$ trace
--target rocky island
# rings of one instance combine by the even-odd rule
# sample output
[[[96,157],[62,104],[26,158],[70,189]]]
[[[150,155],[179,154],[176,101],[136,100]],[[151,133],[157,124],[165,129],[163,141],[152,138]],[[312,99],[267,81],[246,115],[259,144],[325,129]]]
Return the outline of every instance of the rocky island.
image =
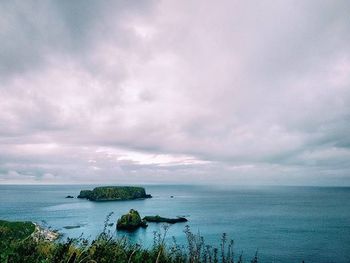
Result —
[[[87,199],[91,201],[115,201],[130,200],[150,198],[153,196],[146,194],[146,190],[142,187],[126,186],[104,186],[102,187],[97,187],[92,190],[81,190],[77,198]]]
[[[187,222],[188,221],[186,218],[182,217],[172,218],[168,218],[162,217],[158,215],[154,216],[145,216],[142,220],[137,210],[132,209],[126,214],[121,216],[118,220],[116,226],[117,230],[122,230],[133,231],[141,227],[144,228],[148,226],[146,222],[161,223],[167,223],[171,224],[183,222]]]
[[[126,214],[121,216],[122,217],[118,219],[116,227],[118,230],[122,230],[133,231],[139,228],[140,227],[144,228],[147,227],[147,223],[143,220],[141,218],[139,214],[136,210],[132,209]]]

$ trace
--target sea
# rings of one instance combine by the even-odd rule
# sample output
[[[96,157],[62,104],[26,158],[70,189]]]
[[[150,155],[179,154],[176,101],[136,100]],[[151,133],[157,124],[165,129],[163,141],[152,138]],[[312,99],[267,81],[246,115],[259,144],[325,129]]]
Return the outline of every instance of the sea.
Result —
[[[148,228],[138,230],[132,233],[115,230],[115,223],[120,216],[135,208],[142,216],[159,215],[165,217],[185,216],[189,222],[170,225],[166,238],[169,244],[175,239],[177,243],[186,246],[185,228],[187,224],[193,233],[203,236],[206,243],[218,247],[223,233],[233,240],[236,255],[243,254],[243,258],[248,262],[258,253],[259,262],[280,262],[289,263],[306,262],[328,263],[332,262],[345,263],[350,262],[350,187],[297,187],[275,186],[242,186],[168,185],[144,185],[147,193],[151,194],[154,198],[142,200],[106,202],[94,202],[77,198],[69,199],[64,197],[68,195],[77,196],[81,189],[92,189],[95,185],[0,185],[0,219],[18,221],[32,221],[59,231],[63,238],[83,237],[92,240],[103,230],[107,215],[113,212],[109,222],[114,224],[106,229],[113,235],[127,238],[130,242],[141,243],[145,248],[153,246],[154,233],[163,233],[164,224],[149,223]]]

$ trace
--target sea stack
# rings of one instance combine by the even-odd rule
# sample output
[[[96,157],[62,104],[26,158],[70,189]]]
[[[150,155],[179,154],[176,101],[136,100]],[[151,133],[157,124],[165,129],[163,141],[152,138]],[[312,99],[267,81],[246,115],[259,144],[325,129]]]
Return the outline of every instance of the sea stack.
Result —
[[[120,216],[122,217],[118,219],[116,228],[119,230],[122,230],[133,231],[141,227],[143,228],[147,227],[147,223],[143,220],[141,218],[137,210],[131,209],[127,214]]]

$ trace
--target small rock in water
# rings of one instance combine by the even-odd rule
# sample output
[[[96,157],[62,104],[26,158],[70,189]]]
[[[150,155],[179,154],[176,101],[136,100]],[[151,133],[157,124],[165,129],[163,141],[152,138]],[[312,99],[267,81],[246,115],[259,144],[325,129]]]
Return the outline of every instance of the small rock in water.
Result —
[[[64,198],[74,198],[74,196],[69,195]]]
[[[167,223],[171,224],[185,222],[189,221],[184,217],[170,218],[161,217],[158,215],[154,216],[147,216],[143,218],[144,221],[158,223]]]
[[[76,226],[64,226],[63,228],[67,229],[71,229],[80,228],[80,226],[78,225],[74,225]]]

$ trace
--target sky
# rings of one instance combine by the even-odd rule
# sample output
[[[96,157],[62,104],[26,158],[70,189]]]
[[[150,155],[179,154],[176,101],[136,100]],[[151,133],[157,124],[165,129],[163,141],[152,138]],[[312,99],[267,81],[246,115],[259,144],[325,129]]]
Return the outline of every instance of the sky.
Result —
[[[256,185],[295,185],[350,186],[350,0],[267,1],[245,1],[225,0],[219,1],[185,0],[94,1],[90,0],[29,1],[1,0],[0,5],[0,184],[69,184],[81,183],[104,184],[139,184],[150,183]]]

